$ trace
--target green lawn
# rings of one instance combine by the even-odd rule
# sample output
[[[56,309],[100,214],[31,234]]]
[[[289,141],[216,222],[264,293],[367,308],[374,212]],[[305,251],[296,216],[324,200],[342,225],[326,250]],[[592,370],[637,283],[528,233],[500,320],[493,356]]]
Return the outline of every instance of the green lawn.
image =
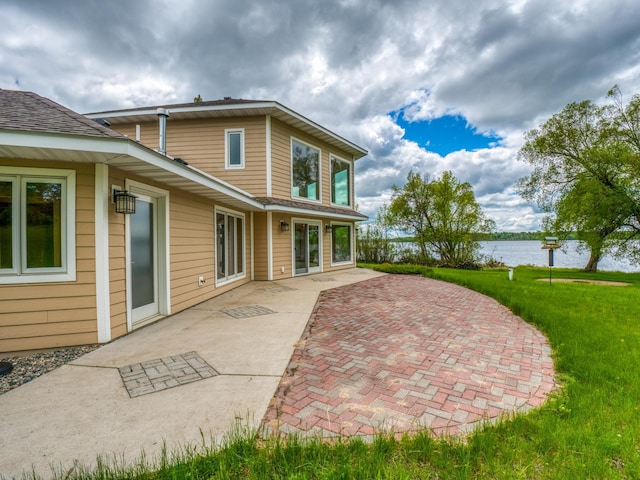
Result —
[[[555,363],[563,388],[540,409],[481,429],[464,440],[448,438],[434,441],[427,432],[398,439],[383,432],[370,444],[358,439],[343,439],[330,444],[316,439],[260,440],[251,432],[240,432],[231,436],[224,446],[174,455],[156,464],[127,468],[103,467],[89,475],[78,470],[68,478],[136,478],[152,479],[221,478],[261,479],[274,478],[307,479],[387,478],[392,479],[494,478],[499,479],[592,479],[640,478],[640,274],[607,273],[589,274],[575,270],[553,270],[553,277],[625,281],[633,284],[625,287],[606,286],[583,283],[548,283],[549,270],[542,268],[516,268],[513,281],[509,281],[506,269],[475,271],[389,266],[380,267],[397,273],[422,273],[429,277],[458,283],[493,297],[536,326],[547,335],[553,348]]]

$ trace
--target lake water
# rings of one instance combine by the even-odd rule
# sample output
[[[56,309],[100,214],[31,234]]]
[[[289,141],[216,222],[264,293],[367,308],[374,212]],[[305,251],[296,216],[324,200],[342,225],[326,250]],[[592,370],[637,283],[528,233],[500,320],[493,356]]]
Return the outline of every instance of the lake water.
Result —
[[[541,241],[490,241],[481,243],[481,253],[502,262],[508,266],[513,267],[520,265],[548,266],[548,251],[541,249]],[[578,253],[577,248],[579,241],[566,241],[566,247],[556,250],[554,254],[554,266],[560,268],[584,268],[589,258],[589,253],[585,251]],[[599,261],[598,270],[611,271],[636,272],[640,271],[640,266],[630,264],[624,260],[620,260],[605,256]]]

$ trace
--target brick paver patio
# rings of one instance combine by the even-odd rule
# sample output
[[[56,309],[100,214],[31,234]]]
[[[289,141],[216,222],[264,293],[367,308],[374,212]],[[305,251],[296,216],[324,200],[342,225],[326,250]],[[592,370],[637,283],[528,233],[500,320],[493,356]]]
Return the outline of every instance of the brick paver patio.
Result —
[[[309,432],[326,436],[343,435],[370,435],[380,428],[400,433],[428,427],[436,434],[457,434],[469,431],[480,422],[539,406],[554,387],[553,365],[547,340],[541,333],[492,299],[459,286],[415,276],[386,275],[321,293],[303,336],[264,419],[264,428],[271,433]]]

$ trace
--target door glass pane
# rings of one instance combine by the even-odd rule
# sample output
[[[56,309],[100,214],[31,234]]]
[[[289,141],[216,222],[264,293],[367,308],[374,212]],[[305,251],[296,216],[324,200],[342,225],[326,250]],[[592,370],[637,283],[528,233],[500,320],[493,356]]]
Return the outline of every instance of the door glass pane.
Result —
[[[12,237],[13,211],[12,206],[13,182],[0,181],[0,268],[5,269],[9,269],[13,267],[12,259],[13,255],[12,245],[13,241]]]
[[[295,272],[298,274],[308,272],[307,261],[307,247],[306,228],[306,224],[296,223],[295,226],[295,235],[294,239],[295,249]]]
[[[25,221],[26,231],[26,268],[62,267],[62,212],[61,208],[62,192],[62,184],[45,182],[26,182],[26,217]]]
[[[135,309],[155,302],[155,274],[153,226],[153,204],[139,199],[136,202],[136,212],[130,216],[131,255],[132,287],[132,307]]]
[[[228,254],[226,259],[227,263],[227,267],[228,275],[231,276],[235,275],[236,271],[235,266],[235,236],[234,217],[230,216],[227,216],[227,221],[228,243],[227,241]]]
[[[308,229],[309,233],[308,237],[309,249],[309,268],[319,267],[319,227],[318,225],[308,225]]]
[[[217,254],[216,258],[217,262],[217,279],[223,279],[226,277],[225,260],[226,255],[225,242],[225,215],[217,212],[216,217],[217,243]]]
[[[243,253],[244,249],[243,242],[243,220],[240,218],[236,218],[236,227],[237,233],[236,237],[237,241],[236,255],[237,273],[243,273],[243,258],[244,254]]]

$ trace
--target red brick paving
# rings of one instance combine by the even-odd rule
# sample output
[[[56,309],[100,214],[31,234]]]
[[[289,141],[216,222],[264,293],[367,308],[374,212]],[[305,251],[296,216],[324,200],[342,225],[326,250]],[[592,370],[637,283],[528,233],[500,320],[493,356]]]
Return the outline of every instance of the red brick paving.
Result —
[[[457,434],[467,432],[480,422],[539,406],[554,387],[554,371],[548,343],[541,333],[492,299],[459,286],[416,276],[387,275],[321,292],[304,334],[266,414],[264,424],[273,433],[309,432],[326,436],[345,435],[369,435],[380,429],[402,433],[428,427],[436,434]]]

